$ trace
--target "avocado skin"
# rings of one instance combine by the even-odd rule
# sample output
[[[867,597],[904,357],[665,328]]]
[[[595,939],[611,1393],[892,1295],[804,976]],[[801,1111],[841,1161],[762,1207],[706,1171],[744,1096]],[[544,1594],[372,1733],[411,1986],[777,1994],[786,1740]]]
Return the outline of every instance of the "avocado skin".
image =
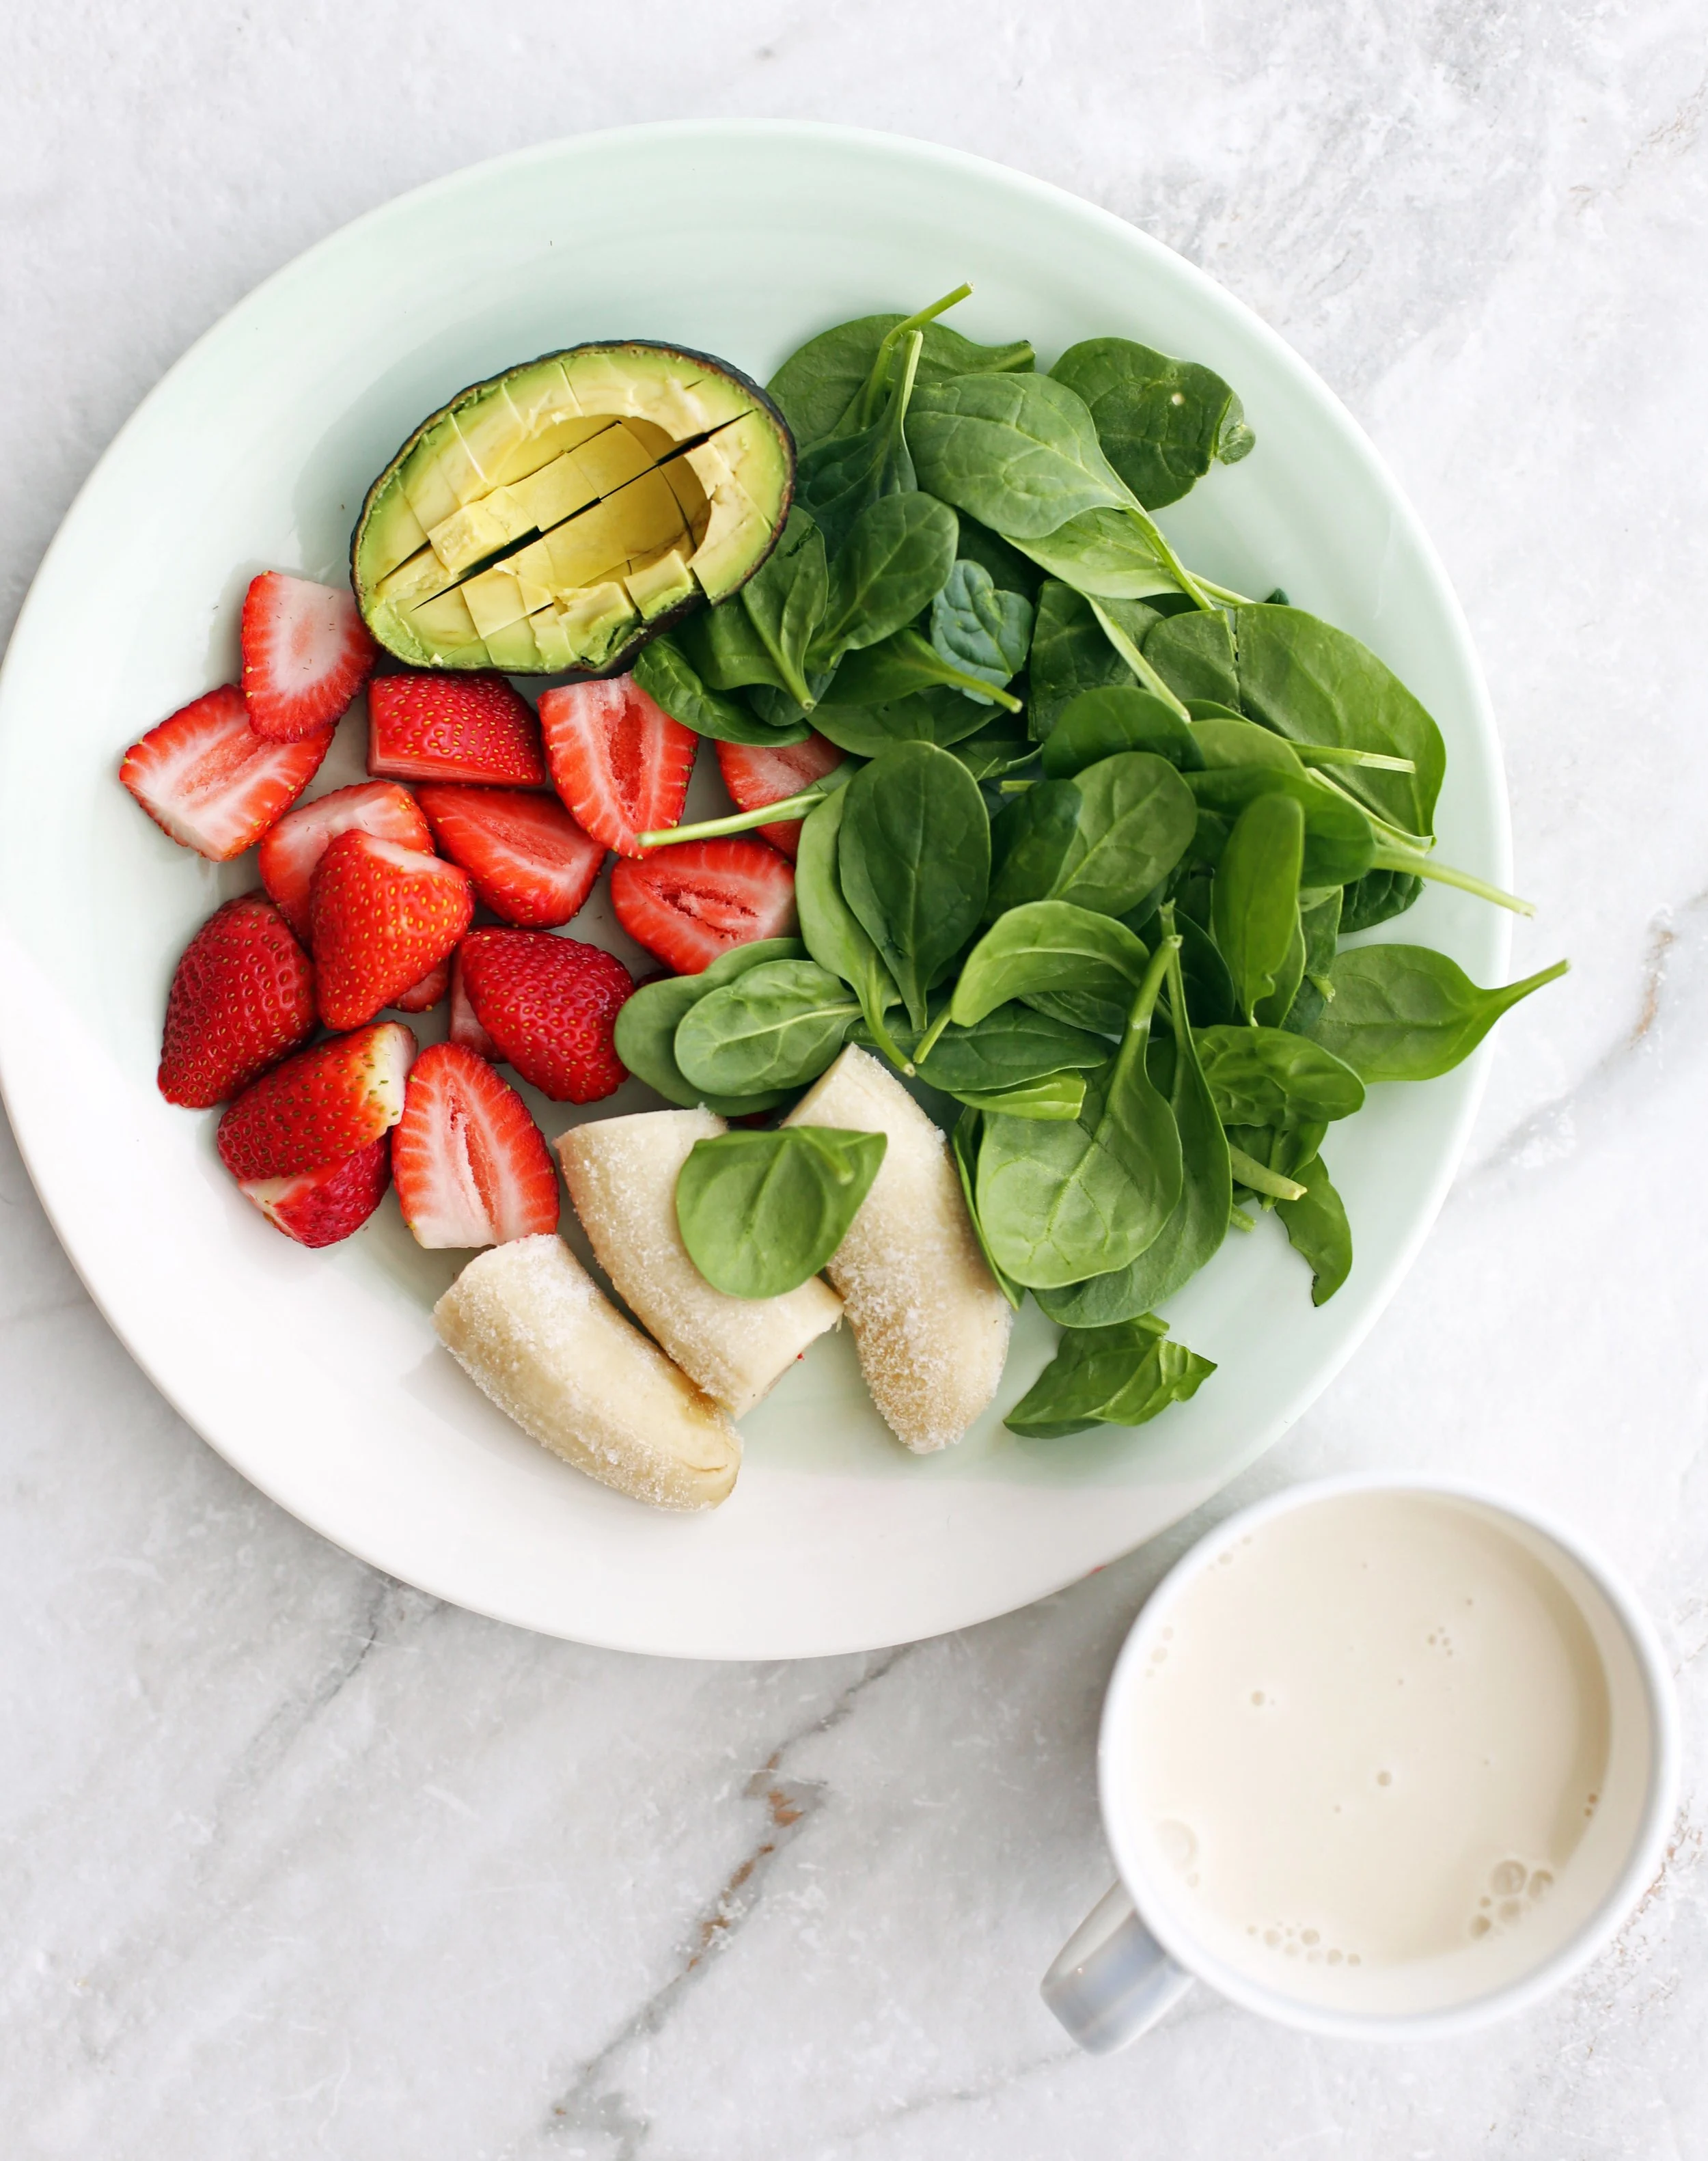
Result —
[[[767,541],[740,581],[743,584],[761,569],[779,540],[794,498],[799,459],[793,433],[781,409],[765,388],[746,372],[719,357],[696,349],[659,341],[594,339],[538,355],[466,385],[424,419],[408,435],[367,490],[351,533],[349,550],[351,584],[366,622],[367,613],[357,569],[357,551],[363,529],[381,488],[425,434],[464,403],[523,369],[595,351],[610,352],[646,351],[694,362],[734,382],[772,421],[785,456],[785,470],[779,507]],[[627,672],[646,644],[707,604],[704,595],[697,592],[638,630],[613,658],[598,670],[503,670],[565,682],[604,679]],[[422,666],[420,659],[393,654],[409,667]],[[444,661],[429,661],[426,664],[445,667]]]

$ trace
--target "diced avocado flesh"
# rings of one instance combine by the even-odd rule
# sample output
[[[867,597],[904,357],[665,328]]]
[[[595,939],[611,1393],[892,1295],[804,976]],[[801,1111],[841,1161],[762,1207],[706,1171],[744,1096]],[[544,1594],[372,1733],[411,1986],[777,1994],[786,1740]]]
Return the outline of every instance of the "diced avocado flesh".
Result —
[[[357,596],[372,630],[387,648],[418,665],[500,667],[514,673],[604,668],[685,605],[732,593],[763,560],[787,515],[793,487],[794,444],[764,393],[721,363],[663,346],[627,344],[570,349],[475,386],[423,424],[371,490],[352,542]]]

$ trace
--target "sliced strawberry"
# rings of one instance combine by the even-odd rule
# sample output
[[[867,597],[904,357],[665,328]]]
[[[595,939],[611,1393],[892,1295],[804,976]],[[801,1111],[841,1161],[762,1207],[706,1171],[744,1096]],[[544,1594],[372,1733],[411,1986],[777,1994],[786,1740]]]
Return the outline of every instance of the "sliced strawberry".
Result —
[[[547,779],[538,720],[528,702],[501,674],[448,674],[419,670],[381,676],[370,685],[368,771],[372,776],[511,787],[544,787]]]
[[[378,650],[350,592],[270,570],[254,578],[247,592],[242,613],[242,684],[252,723],[259,735],[273,741],[298,741],[334,726],[346,710],[373,666]]]
[[[789,934],[796,926],[793,869],[786,859],[765,843],[743,836],[683,843],[659,849],[642,862],[621,862],[612,870],[612,896],[617,917],[629,935],[679,974],[696,974],[732,946]]]
[[[634,987],[627,969],[605,950],[540,931],[484,928],[465,938],[459,956],[463,982],[477,1018],[504,1060],[550,1100],[590,1102],[612,1094],[627,1075],[613,1048],[615,1018]]]
[[[307,1247],[322,1247],[341,1241],[362,1226],[382,1200],[391,1177],[389,1139],[383,1135],[364,1148],[326,1165],[284,1176],[238,1180],[239,1189],[281,1232]]]
[[[679,824],[699,738],[668,714],[628,675],[553,688],[541,696],[539,715],[553,786],[575,819],[602,846],[630,858],[643,855],[637,834]]]
[[[266,741],[253,730],[242,691],[229,685],[205,695],[158,725],[126,752],[118,778],[151,817],[175,841],[213,861],[227,861],[242,853],[276,821],[313,778],[331,742],[330,732],[293,743]]]
[[[289,812],[264,836],[258,861],[263,886],[299,938],[306,943],[310,936],[309,894],[313,873],[331,841],[346,831],[362,831],[421,851],[432,852],[432,831],[409,790],[393,781],[369,781],[331,791]]]
[[[468,1049],[490,1063],[500,1063],[502,1054],[476,1015],[464,982],[461,948],[452,956],[448,1040]]]
[[[433,1009],[443,1001],[450,987],[451,971],[451,961],[448,956],[435,965],[419,982],[394,996],[389,1002],[397,1010],[412,1014]]]
[[[324,853],[310,884],[310,914],[320,1015],[328,1027],[341,1029],[359,1027],[415,985],[451,951],[471,919],[473,891],[464,872],[441,859],[360,831],[338,835]]]
[[[716,742],[714,747],[725,787],[739,810],[755,810],[804,791],[844,761],[844,752],[815,732],[804,742],[772,747]],[[791,819],[757,827],[758,834],[793,861],[798,851],[801,820]]]
[[[419,790],[419,803],[442,851],[469,873],[481,902],[509,924],[549,929],[567,924],[586,902],[605,857],[604,845],[589,836],[556,799],[546,795],[472,787],[429,785]]]
[[[226,902],[199,929],[179,962],[169,995],[157,1085],[169,1101],[201,1109],[230,1099],[308,1039],[315,1026],[313,966],[277,909],[259,895],[249,894]]]
[[[415,1053],[415,1039],[404,1023],[388,1022],[310,1045],[253,1083],[224,1112],[216,1141],[225,1167],[240,1181],[287,1177],[333,1164],[381,1138],[402,1115],[406,1077]]]
[[[422,1247],[480,1247],[556,1230],[560,1214],[559,1181],[546,1144],[521,1097],[476,1053],[449,1042],[430,1046],[419,1058],[408,1082],[404,1117],[392,1134],[393,1172],[404,1220]]]

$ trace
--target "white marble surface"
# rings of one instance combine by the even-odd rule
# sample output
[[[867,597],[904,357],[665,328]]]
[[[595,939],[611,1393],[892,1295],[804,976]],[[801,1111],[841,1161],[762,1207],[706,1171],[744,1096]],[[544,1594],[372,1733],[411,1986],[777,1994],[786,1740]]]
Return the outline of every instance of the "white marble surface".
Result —
[[[1317,1471],[1383,1462],[1485,1474],[1593,1530],[1644,1590],[1672,1648],[1687,1716],[1686,1796],[1666,1868],[1617,1945],[1565,1996],[1517,2023],[1453,2044],[1378,2051],[1296,2038],[1197,1993],[1125,2058],[1077,2059],[1036,1999],[1036,1974],[1107,1880],[1090,1774],[1101,1683],[1142,1596],[1195,1525],[1044,1605],[966,1634],[869,1659],[754,1669],[648,1662],[534,1638],[440,1606],[349,1560],[250,1492],[159,1400],[82,1295],[9,1146],[0,1170],[4,2000],[0,2055],[5,2153],[134,2161],[411,2155],[413,2161],[1221,2160],[1256,2155],[1667,2160],[1708,2152],[1708,1338],[1696,1140],[1708,1052],[1708,714],[1701,674],[1708,211],[1704,14],[1687,0],[1279,5],[664,0],[631,11],[534,1],[140,8],[23,0],[0,77],[6,337],[0,390],[6,621],[81,477],[148,384],[259,277],[399,189],[521,143],[624,120],[711,113],[826,117],[934,137],[1018,164],[1131,216],[1213,272],[1289,336],[1359,413],[1421,508],[1470,611],[1508,747],[1520,886],[1541,903],[1514,956],[1523,969],[1569,950],[1577,971],[1511,1019],[1465,1171],[1417,1270],[1352,1367],[1281,1447],[1205,1513]]]

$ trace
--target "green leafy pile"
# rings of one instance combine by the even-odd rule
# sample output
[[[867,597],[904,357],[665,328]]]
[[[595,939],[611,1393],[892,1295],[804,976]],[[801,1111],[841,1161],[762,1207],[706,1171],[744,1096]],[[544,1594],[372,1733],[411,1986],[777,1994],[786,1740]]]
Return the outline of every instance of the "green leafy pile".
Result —
[[[798,498],[774,555],[740,592],[646,648],[636,677],[690,729],[733,742],[787,743],[815,729],[851,756],[819,784],[781,805],[645,836],[656,845],[802,818],[796,883],[801,936],[735,949],[700,975],[643,987],[619,1017],[618,1054],[668,1100],[741,1118],[780,1107],[856,1041],[959,1107],[950,1139],[974,1224],[996,1278],[1017,1307],[1027,1291],[1066,1332],[1058,1355],[1008,1421],[1030,1436],[1143,1422],[1193,1393],[1212,1367],[1169,1336],[1155,1311],[1261,1210],[1274,1209],[1324,1303],[1351,1268],[1351,1232],[1321,1154],[1330,1125],[1360,1109],[1369,1083],[1434,1078],[1469,1055],[1501,1013],[1567,965],[1491,990],[1427,947],[1340,941],[1403,914],[1429,878],[1524,909],[1432,852],[1445,754],[1436,722],[1403,684],[1356,638],[1275,596],[1257,603],[1190,570],[1149,514],[1253,445],[1232,390],[1211,371],[1116,337],[1085,341],[1039,374],[1029,344],[979,347],[935,320],[966,289],[912,317],[873,316],[826,331],[791,357],[769,386],[798,440]],[[678,1209],[711,1278],[739,1295],[770,1295],[819,1268],[877,1168],[845,1135],[803,1147],[797,1130],[700,1143],[685,1171]]]

